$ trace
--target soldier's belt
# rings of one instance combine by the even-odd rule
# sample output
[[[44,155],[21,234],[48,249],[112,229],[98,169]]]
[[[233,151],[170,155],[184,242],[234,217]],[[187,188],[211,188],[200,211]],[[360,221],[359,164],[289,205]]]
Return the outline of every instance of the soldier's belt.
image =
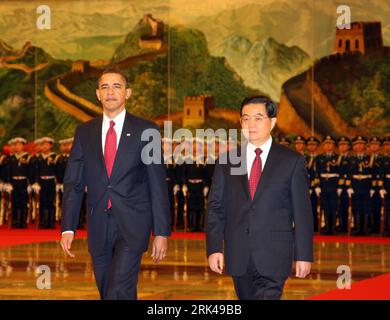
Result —
[[[40,179],[45,180],[55,179],[57,177],[53,176],[40,176]]]
[[[370,174],[366,175],[352,175],[352,178],[356,180],[361,180],[368,179],[372,178],[372,175]]]
[[[188,182],[194,184],[202,183],[203,181],[203,179],[189,179]]]
[[[12,179],[15,180],[24,180],[28,178],[25,176],[12,176]]]
[[[339,176],[339,174],[337,173],[323,173],[325,174],[320,174],[320,177],[323,178],[338,178]]]

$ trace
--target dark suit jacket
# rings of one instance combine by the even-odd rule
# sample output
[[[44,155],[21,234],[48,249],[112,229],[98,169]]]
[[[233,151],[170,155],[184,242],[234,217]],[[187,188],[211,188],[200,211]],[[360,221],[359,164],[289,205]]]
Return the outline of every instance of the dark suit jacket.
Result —
[[[250,196],[248,177],[246,167],[246,147],[243,151],[242,161],[245,173],[238,175],[232,175],[230,169],[239,165],[217,163],[214,172],[212,185],[208,199],[208,215],[206,231],[207,255],[217,252],[224,252],[226,273],[235,276],[244,275],[251,253],[257,269],[260,274],[273,278],[281,279],[288,277],[291,271],[293,258],[298,261],[313,261],[312,239],[313,235],[313,219],[310,200],[308,176],[303,156],[273,141],[253,201]]]
[[[69,230],[75,231],[79,221],[79,214],[85,186],[87,186],[88,224],[88,245],[91,255],[99,255],[104,248],[106,239],[108,198],[111,199],[113,213],[119,222],[120,229],[131,250],[143,252],[147,250],[151,231],[156,235],[170,236],[170,213],[169,202],[165,177],[166,173],[161,154],[161,164],[155,164],[145,165],[141,160],[141,151],[148,141],[141,141],[142,132],[146,129],[154,128],[158,130],[157,126],[151,122],[139,118],[127,113],[125,119],[121,136],[111,176],[107,175],[102,147],[102,116],[82,124],[76,129],[73,145],[64,178],[64,191],[62,207],[62,231]]]

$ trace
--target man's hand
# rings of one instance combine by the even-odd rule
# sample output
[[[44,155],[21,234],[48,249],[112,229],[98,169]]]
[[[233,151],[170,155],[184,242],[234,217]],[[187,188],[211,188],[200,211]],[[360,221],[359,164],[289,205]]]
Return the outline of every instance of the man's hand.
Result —
[[[69,232],[70,233],[66,233],[62,234],[62,235],[60,243],[63,250],[63,251],[71,257],[73,258],[76,256],[70,251],[72,242],[74,238],[74,234]]]
[[[218,274],[222,274],[224,267],[224,256],[223,254],[218,252],[219,253],[214,253],[212,254],[208,257],[209,265],[212,271],[218,273]]]
[[[167,252],[168,246],[168,242],[167,237],[159,236],[157,236],[154,238],[152,251],[151,258],[152,256],[154,262],[157,263],[158,263],[165,258]]]
[[[310,275],[311,266],[311,262],[301,261],[297,261],[296,264],[296,277],[301,278],[305,278],[309,273]]]

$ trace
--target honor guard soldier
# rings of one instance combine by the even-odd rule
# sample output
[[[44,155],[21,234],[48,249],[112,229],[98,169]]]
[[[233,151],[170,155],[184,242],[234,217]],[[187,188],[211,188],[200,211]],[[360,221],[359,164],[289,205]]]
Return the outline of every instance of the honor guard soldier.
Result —
[[[338,157],[335,151],[335,140],[332,136],[328,135],[323,140],[323,153],[317,156],[315,165],[316,169],[315,176],[319,181],[319,185],[315,187],[315,193],[320,199],[321,207],[324,213],[325,223],[325,234],[330,235],[334,234],[336,223],[336,216],[338,200],[337,191],[339,184],[339,166]]]
[[[194,139],[193,148],[193,154],[190,161],[187,160],[184,167],[185,171],[185,185],[183,185],[183,192],[187,197],[187,217],[190,231],[198,232],[202,230],[201,222],[204,211],[204,198],[205,188],[207,187],[205,179],[206,175],[206,171],[203,150],[204,150],[203,141]]]
[[[307,146],[307,150],[308,152],[306,156],[306,163],[309,177],[310,187],[310,195],[313,214],[314,227],[314,231],[318,231],[318,203],[319,199],[316,194],[315,191],[316,186],[318,186],[319,182],[315,175],[316,169],[316,161],[318,145],[321,143],[316,137],[312,136],[306,140]]]
[[[57,181],[56,188],[56,220],[61,220],[61,213],[60,213],[62,201],[63,193],[63,181],[65,172],[69,157],[73,142],[73,137],[71,138],[59,140],[60,150],[61,154],[58,156],[57,165],[57,173],[56,177]],[[83,215],[81,215],[79,220],[82,220]]]
[[[9,195],[12,190],[11,191],[10,185],[6,183],[5,178],[5,165],[6,155],[2,154],[0,154],[0,191],[1,195],[0,210],[0,225],[1,225],[5,222],[6,216],[6,209],[7,203],[6,199]]]
[[[338,155],[339,171],[340,175],[339,180],[339,186],[337,192],[339,200],[338,210],[339,222],[339,227],[338,231],[341,233],[344,233],[348,231],[348,213],[349,201],[348,196],[347,189],[350,185],[349,174],[349,159],[350,139],[344,136],[343,136],[338,139]]]
[[[305,154],[306,144],[306,140],[301,136],[299,135],[294,138],[294,145],[296,152],[297,152],[303,155]]]
[[[34,185],[32,186],[35,192],[39,194],[39,222],[40,228],[55,228],[55,208],[56,186],[56,179],[58,169],[57,166],[58,157],[52,150],[54,140],[48,136],[40,139],[39,143],[40,147],[40,155],[35,158],[33,167],[34,169]]]
[[[24,151],[24,146],[27,141],[21,137],[12,138],[8,143],[12,153],[7,157],[5,165],[6,177],[7,182],[11,185],[12,217],[12,228],[27,228],[27,222],[29,194],[31,192],[30,185],[32,179],[31,162],[30,164],[31,157],[28,153]]]
[[[385,236],[390,236],[390,177],[390,136],[388,136],[383,139],[383,143],[384,153],[381,163],[381,167],[380,174],[381,176],[380,189],[379,193],[382,201],[382,205],[381,210],[383,210],[385,221]]]
[[[381,207],[382,203],[379,191],[381,187],[379,185],[381,182],[380,169],[383,156],[380,154],[380,150],[382,142],[378,137],[374,136],[369,141],[369,150],[372,163],[373,163],[372,170],[373,179],[372,184],[372,190],[375,191],[371,193],[371,204],[370,217],[371,217],[369,225],[370,225],[370,231],[373,233],[379,233],[380,229],[380,219]]]
[[[278,141],[278,143],[285,146],[290,148],[291,147],[291,143],[289,139],[285,137],[281,137]]]
[[[349,196],[352,197],[352,204],[355,220],[355,235],[366,235],[368,227],[368,221],[370,213],[370,194],[372,195],[373,191],[372,186],[372,168],[373,162],[369,155],[366,154],[365,150],[367,142],[366,138],[362,136],[357,136],[352,140],[353,154],[350,159],[350,168],[349,173],[351,182],[351,186],[347,190]]]
[[[171,211],[172,218],[171,220],[172,226],[176,227],[177,221],[175,221],[175,192],[177,192],[177,187],[175,188],[176,184],[177,186],[176,179],[176,175],[175,164],[173,160],[172,140],[168,138],[164,137],[162,140],[162,148],[164,156],[164,163],[166,167],[166,181],[168,189],[168,193]]]

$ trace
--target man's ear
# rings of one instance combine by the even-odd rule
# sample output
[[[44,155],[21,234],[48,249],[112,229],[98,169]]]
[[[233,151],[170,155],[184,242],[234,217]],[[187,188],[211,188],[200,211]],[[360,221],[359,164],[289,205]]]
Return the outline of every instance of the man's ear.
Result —
[[[130,98],[132,93],[132,92],[131,88],[126,88],[126,100]]]
[[[272,127],[271,125],[271,129],[272,131],[275,125],[276,125],[277,119],[276,117],[272,118],[271,117]]]
[[[96,95],[98,100],[100,101],[101,100],[100,97],[100,93],[98,89],[96,89]]]

